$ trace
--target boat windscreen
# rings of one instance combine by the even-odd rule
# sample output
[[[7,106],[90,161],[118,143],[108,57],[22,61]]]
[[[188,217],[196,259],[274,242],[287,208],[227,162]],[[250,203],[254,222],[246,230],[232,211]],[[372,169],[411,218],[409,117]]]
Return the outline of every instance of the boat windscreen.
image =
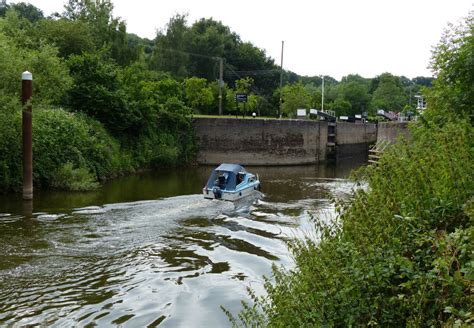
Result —
[[[236,186],[236,174],[233,172],[226,171],[222,171],[215,169],[212,173],[207,182],[207,188],[208,188],[212,189],[215,185],[219,187],[223,190],[234,190]]]

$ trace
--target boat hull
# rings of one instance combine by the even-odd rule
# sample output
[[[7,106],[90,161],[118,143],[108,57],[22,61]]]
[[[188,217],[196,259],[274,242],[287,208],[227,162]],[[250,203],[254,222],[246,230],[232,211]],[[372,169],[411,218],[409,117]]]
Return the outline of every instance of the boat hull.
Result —
[[[257,193],[259,189],[260,184],[259,182],[252,185],[246,187],[239,190],[232,191],[222,190],[220,191],[221,195],[220,197],[216,197],[216,195],[211,188],[207,188],[203,189],[204,198],[209,199],[215,199],[227,201],[235,201],[251,195]]]

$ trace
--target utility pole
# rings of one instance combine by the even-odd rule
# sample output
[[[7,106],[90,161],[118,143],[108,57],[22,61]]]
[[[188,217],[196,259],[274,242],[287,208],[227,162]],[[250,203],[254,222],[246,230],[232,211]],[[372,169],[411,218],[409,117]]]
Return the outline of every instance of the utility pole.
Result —
[[[32,167],[32,107],[30,102],[32,94],[32,75],[29,71],[22,72],[22,128],[23,150],[23,200],[33,200],[33,190]]]
[[[219,115],[223,115],[222,106],[222,89],[224,84],[223,77],[223,58],[221,57],[219,57],[220,66],[219,83]]]
[[[280,94],[279,113],[279,118],[281,118],[282,108],[282,98],[283,92],[282,88],[283,84],[283,57],[284,45],[284,41],[282,41],[281,54],[281,62],[280,81]]]
[[[322,111],[324,111],[324,74],[322,77],[322,91],[321,106]]]

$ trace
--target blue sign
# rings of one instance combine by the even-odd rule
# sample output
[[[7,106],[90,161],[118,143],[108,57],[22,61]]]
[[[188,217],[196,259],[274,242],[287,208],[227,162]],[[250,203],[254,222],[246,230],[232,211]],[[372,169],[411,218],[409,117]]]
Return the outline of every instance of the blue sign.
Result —
[[[237,103],[247,103],[247,94],[235,94],[235,99]]]

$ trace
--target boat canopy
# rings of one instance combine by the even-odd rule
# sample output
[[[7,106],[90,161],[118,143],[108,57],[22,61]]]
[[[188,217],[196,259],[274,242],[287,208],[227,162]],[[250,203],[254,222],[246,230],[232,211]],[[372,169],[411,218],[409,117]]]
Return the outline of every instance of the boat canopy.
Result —
[[[234,190],[236,186],[236,178],[238,173],[243,172],[245,173],[246,171],[241,165],[235,164],[224,164],[226,163],[220,165],[215,169],[213,171],[207,182],[207,188],[211,189],[215,186],[218,185],[221,189],[226,190]]]

